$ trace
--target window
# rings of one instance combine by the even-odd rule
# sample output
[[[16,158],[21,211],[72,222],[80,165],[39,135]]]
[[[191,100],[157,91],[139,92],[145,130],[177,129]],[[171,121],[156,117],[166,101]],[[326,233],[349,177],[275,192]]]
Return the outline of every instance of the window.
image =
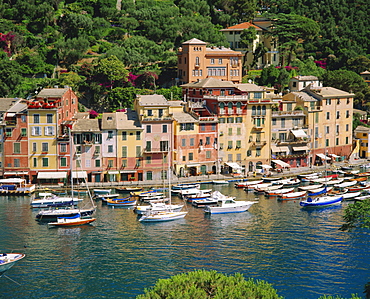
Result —
[[[42,158],[42,167],[48,167],[49,166],[48,159],[49,158]]]
[[[48,143],[42,143],[42,152],[48,152]]]
[[[349,142],[349,137],[346,137],[346,144],[350,143]]]
[[[37,167],[37,158],[33,158],[33,167]]]
[[[32,143],[32,151],[35,152],[37,151],[37,143],[33,142],[35,143]]]
[[[193,159],[193,153],[189,153],[188,158],[189,161],[192,161]]]
[[[95,166],[96,168],[101,167],[101,160],[100,159],[96,159],[95,162]]]
[[[121,163],[122,167],[127,167],[127,159],[122,159]]]
[[[48,126],[44,128],[44,135],[47,136],[53,136],[54,134],[54,127],[50,126]]]
[[[241,135],[241,128],[239,126],[237,129],[237,135]]]
[[[152,141],[146,141],[146,151],[150,152],[152,147],[151,142]]]
[[[128,132],[124,131],[122,133],[122,140],[127,140],[127,133]]]
[[[339,125],[336,125],[336,133],[339,134],[339,129],[340,131],[339,126]]]
[[[261,148],[256,148],[256,157],[257,157],[261,156]]]
[[[329,145],[329,139],[326,139],[325,142],[325,146],[328,147]]]
[[[136,157],[141,157],[141,146],[136,146]]]
[[[13,145],[13,153],[15,154],[19,154],[21,151],[20,144],[19,142],[15,142]]]
[[[233,147],[233,141],[228,141],[228,149],[232,149]]]
[[[232,154],[228,154],[228,162],[232,162],[233,160],[233,155]]]
[[[147,109],[148,116],[153,116],[153,112],[150,108],[148,111]]]
[[[276,125],[276,118],[272,118],[272,124],[273,126]]]
[[[160,141],[160,151],[167,151],[169,150],[168,141]]]
[[[108,145],[108,153],[113,153],[113,145]]]
[[[235,123],[242,123],[243,122],[243,118],[241,117],[236,117],[235,119]]]
[[[146,179],[148,180],[152,180],[152,171],[147,171],[146,175]]]
[[[184,139],[181,139],[181,145],[182,147],[186,147],[186,139],[182,138]]]
[[[206,159],[210,159],[211,157],[211,151],[206,151]]]
[[[166,170],[162,170],[161,173],[161,179],[163,180],[167,179],[167,171]]]
[[[108,134],[107,139],[112,139],[113,137],[113,131],[108,131]]]
[[[38,114],[34,114],[33,117],[33,121],[34,119],[33,123],[37,124],[40,123],[40,115]]]
[[[190,146],[194,146],[195,144],[195,139],[194,138],[190,138]]]
[[[330,127],[328,126],[326,126],[325,129],[325,133],[328,134],[330,133],[330,129],[329,131]]]
[[[163,109],[159,109],[158,111],[158,115],[160,119],[163,115]]]
[[[81,146],[76,146],[76,154],[81,154]]]
[[[349,124],[346,124],[346,130],[348,133],[349,129]]]
[[[236,143],[236,149],[240,149],[241,147],[241,140],[237,140]]]
[[[234,117],[228,117],[227,119],[227,123],[234,123]]]
[[[100,154],[100,145],[97,145],[96,147],[95,145],[95,149],[94,153],[95,155]]]
[[[209,145],[210,143],[210,137],[206,137],[206,143],[204,144]]]
[[[20,167],[20,159],[15,158],[14,161],[14,167]]]
[[[167,125],[162,125],[162,131],[163,133],[167,133]]]
[[[228,135],[231,136],[232,136],[232,128],[228,128]]]
[[[339,119],[340,117],[340,111],[336,111],[336,118]]]
[[[151,125],[146,125],[146,133],[151,133]]]
[[[54,115],[50,114],[45,115],[47,116],[47,123],[53,123],[53,116]]]
[[[349,110],[347,110],[346,113],[346,118],[349,118],[350,116]]]
[[[326,119],[329,120],[330,118],[330,112],[327,112],[326,115]]]
[[[287,111],[292,111],[292,103],[288,103],[287,106]]]
[[[10,128],[6,128],[6,137],[12,137],[12,129]]]
[[[336,138],[336,145],[339,145],[339,138]]]
[[[65,157],[61,157],[60,162],[60,166],[62,167],[66,167],[67,165],[67,158]]]
[[[26,122],[26,115],[21,115],[21,122]]]
[[[281,128],[285,128],[285,118],[281,118]]]
[[[146,164],[151,164],[152,159],[151,156],[147,156],[146,159]]]
[[[331,105],[331,99],[326,99],[326,105]]]
[[[197,66],[201,65],[200,64],[200,60],[198,56],[197,56],[195,60],[196,67]]]
[[[256,111],[256,106],[253,106],[252,109],[252,115],[256,115],[257,114]]]
[[[216,131],[216,124],[214,123],[212,123],[211,128],[212,131]]]
[[[211,64],[214,64],[215,62],[214,58],[211,58],[210,61]]]
[[[201,124],[201,128],[200,126],[201,130],[201,131],[205,131],[205,124]]]
[[[141,132],[140,131],[136,131],[136,140],[141,140]]]
[[[254,94],[254,98],[257,99],[261,99],[262,97],[262,93],[260,92],[255,92]]]
[[[41,136],[41,127],[32,127],[32,135],[35,136]]]
[[[218,149],[222,150],[223,148],[223,143],[220,143],[220,148]]]
[[[113,161],[114,160],[108,160],[108,165],[106,165],[110,168],[112,168],[114,164]]]
[[[25,128],[21,128],[21,137],[27,137],[27,129]]]
[[[236,161],[239,161],[240,163],[241,159],[241,154],[239,153],[237,154],[236,155]]]
[[[222,58],[219,58],[218,60],[218,64],[222,64]]]
[[[185,162],[186,160],[186,156],[182,156],[182,161]]]

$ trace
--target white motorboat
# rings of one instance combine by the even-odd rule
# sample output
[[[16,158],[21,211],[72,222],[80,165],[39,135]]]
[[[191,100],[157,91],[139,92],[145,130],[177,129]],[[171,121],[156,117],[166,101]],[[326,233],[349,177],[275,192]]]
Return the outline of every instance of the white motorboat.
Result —
[[[25,254],[19,253],[0,253],[0,276],[1,276],[12,267],[14,266],[14,264],[25,257]]]
[[[110,189],[93,189],[94,194],[110,194],[112,190]]]
[[[261,180],[257,180],[253,181],[239,182],[235,183],[235,188],[244,188],[251,187],[251,186],[263,183],[263,181]]]
[[[225,180],[213,180],[212,183],[215,184],[229,184],[229,182]]]
[[[303,191],[307,191],[320,188],[324,185],[322,184],[316,184],[312,185],[302,186],[298,187],[298,189]]]
[[[156,212],[152,211],[147,211],[149,212],[148,214],[144,214],[139,220],[141,222],[162,222],[180,219],[184,218],[187,214],[189,212],[184,212],[178,211],[180,212],[168,211],[160,211]]]
[[[236,201],[232,199],[227,199],[225,200],[219,200],[216,206],[206,206],[204,210],[205,213],[214,214],[234,213],[238,213],[247,211],[252,205],[256,203],[255,201]]]
[[[144,205],[140,206],[140,205],[135,207],[134,212],[137,214],[141,215],[145,214],[150,210],[154,212],[171,211],[178,212],[182,209],[184,205],[173,204],[157,203],[152,203],[149,205]]]
[[[347,193],[338,194],[341,195],[343,198],[343,200],[354,200],[355,198],[360,196],[362,192],[345,192]]]
[[[329,206],[341,204],[343,197],[342,195],[336,196],[326,196],[328,195],[314,198],[308,197],[307,199],[300,202],[300,206],[304,208],[318,208],[327,207]]]
[[[287,188],[281,189],[270,191],[265,191],[265,195],[269,197],[278,196],[282,195],[283,194],[289,193],[293,191],[294,191],[294,187],[290,188]]]
[[[36,198],[32,200],[30,204],[32,208],[38,208],[55,207],[70,206],[77,205],[78,203],[83,201],[83,199],[82,198],[72,197],[60,197],[54,194],[50,193],[46,192],[48,193],[39,193],[39,197]]]
[[[193,189],[188,189],[179,191],[178,194],[180,196],[184,198],[191,195],[195,195],[199,193],[200,191],[200,189],[196,188],[191,188]]]

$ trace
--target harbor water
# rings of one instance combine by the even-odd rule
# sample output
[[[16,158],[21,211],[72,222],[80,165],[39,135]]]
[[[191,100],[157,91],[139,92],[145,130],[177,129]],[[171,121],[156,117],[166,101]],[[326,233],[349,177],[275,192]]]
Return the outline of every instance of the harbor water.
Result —
[[[5,277],[1,278],[1,298],[134,298],[156,283],[158,279],[168,278],[177,274],[198,269],[214,270],[227,274],[241,273],[247,278],[262,279],[270,283],[278,290],[278,294],[286,298],[317,298],[323,295],[339,295],[350,299],[352,292],[363,296],[364,286],[370,279],[370,231],[342,232],[338,230],[343,222],[342,216],[347,202],[339,206],[311,211],[301,210],[298,201],[280,202],[237,189],[230,185],[205,185],[201,188],[212,188],[242,200],[259,200],[248,212],[235,214],[205,215],[202,209],[196,209],[187,203],[188,214],[185,219],[161,223],[141,223],[132,209],[112,208],[97,201],[96,221],[92,225],[69,228],[51,228],[34,220],[38,211],[30,209],[30,197],[0,197],[1,252],[23,252],[27,256],[6,273],[15,283]],[[175,195],[173,202],[181,202]]]

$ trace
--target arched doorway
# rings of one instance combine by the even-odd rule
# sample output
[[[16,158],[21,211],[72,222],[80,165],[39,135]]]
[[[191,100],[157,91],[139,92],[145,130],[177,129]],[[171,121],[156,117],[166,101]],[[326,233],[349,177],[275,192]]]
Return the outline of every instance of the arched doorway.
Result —
[[[185,176],[185,172],[183,167],[180,167],[179,171],[179,175],[180,177],[184,177]]]
[[[217,168],[214,164],[214,166],[212,166],[212,173],[215,174],[217,173]]]
[[[253,162],[249,162],[248,169],[249,172],[253,172],[254,168]]]

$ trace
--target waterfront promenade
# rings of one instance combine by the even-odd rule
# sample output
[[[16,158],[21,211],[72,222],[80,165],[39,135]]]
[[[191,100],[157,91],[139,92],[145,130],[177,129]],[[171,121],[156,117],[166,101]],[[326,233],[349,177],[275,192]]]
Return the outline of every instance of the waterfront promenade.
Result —
[[[214,180],[226,180],[231,181],[250,180],[254,180],[262,178],[262,174],[256,174],[250,171],[248,175],[235,177],[231,175],[215,174],[184,177],[179,177],[173,176],[171,180],[172,185],[187,183],[204,183],[211,182]],[[161,180],[145,180],[143,181],[134,181],[112,182],[87,182],[89,188],[102,188],[135,186],[152,187],[163,187],[163,185],[168,187],[168,183]],[[321,166],[303,167],[287,169],[279,173],[273,171],[269,173],[271,177],[292,177],[301,174],[316,172],[325,172],[325,165]],[[327,170],[339,169],[340,167],[349,165],[358,166],[370,163],[365,159],[357,159],[348,164],[348,161],[336,162],[327,165]],[[37,188],[41,189],[46,187],[51,188],[65,188],[57,185],[38,185]],[[84,184],[75,186],[76,189],[85,188]]]

